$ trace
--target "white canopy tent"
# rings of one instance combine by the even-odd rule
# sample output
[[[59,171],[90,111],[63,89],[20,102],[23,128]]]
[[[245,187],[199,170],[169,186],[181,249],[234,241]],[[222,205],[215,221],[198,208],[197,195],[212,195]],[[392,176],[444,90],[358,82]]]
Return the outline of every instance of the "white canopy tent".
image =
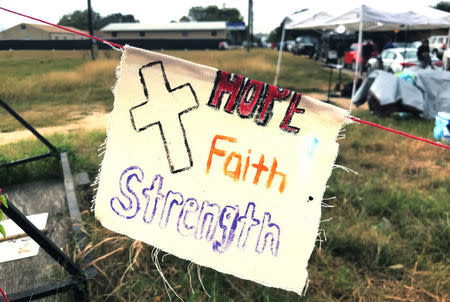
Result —
[[[315,25],[319,25],[335,16],[330,13],[320,10],[314,9],[312,10],[308,9],[308,10],[297,13],[287,17],[284,28],[287,29],[292,29],[299,28],[302,26],[306,25],[314,27]]]
[[[364,31],[384,31],[402,28],[406,26],[410,29],[430,29],[450,26],[450,13],[428,7],[417,9],[393,9],[389,11],[372,7],[365,5],[360,6],[349,10],[337,16],[327,19],[321,24],[308,24],[294,28],[309,28],[316,27],[332,29],[339,25],[344,25],[347,30],[358,30],[361,24]]]
[[[308,9],[298,12],[286,17],[283,24],[282,33],[280,44],[280,48],[278,58],[274,83],[275,87],[277,85],[278,81],[279,72],[281,63],[282,53],[284,47],[285,33],[286,30],[299,28],[307,23],[310,26],[314,26],[314,24],[320,25],[325,21],[330,19],[334,16],[329,13],[321,10],[315,9]]]
[[[427,7],[416,9],[404,8],[406,9],[394,9],[388,12],[382,9],[361,5],[362,6],[350,9],[342,13],[326,18],[306,18],[295,23],[291,17],[287,17],[283,31],[281,44],[284,43],[284,29],[324,29],[333,30],[339,25],[345,26],[345,30],[359,30],[358,40],[357,61],[358,63],[361,53],[362,35],[363,31],[385,31],[399,29],[426,29],[450,27],[450,13]],[[357,64],[354,81],[352,95],[354,94],[356,82],[359,72],[359,64]],[[275,79],[275,86],[278,79],[279,69],[278,65],[281,61],[281,54],[280,54]],[[316,11],[312,14],[316,16],[321,13]],[[328,14],[326,11],[322,13]],[[280,45],[280,53],[282,48]]]

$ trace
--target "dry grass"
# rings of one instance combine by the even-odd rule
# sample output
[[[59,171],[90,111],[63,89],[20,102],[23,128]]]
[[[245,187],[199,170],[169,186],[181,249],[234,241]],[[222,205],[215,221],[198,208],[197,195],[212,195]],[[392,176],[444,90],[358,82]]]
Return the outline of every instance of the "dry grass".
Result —
[[[267,51],[263,50],[253,50],[249,53],[243,50],[232,50],[228,51],[211,51],[207,52],[203,51],[168,51],[167,54],[181,58],[190,61],[205,65],[214,67],[218,69],[234,72],[238,71],[242,74],[247,75],[250,73],[255,71],[269,73],[273,75],[275,71],[273,63],[273,57],[269,51],[269,55],[267,55]]]
[[[51,91],[58,92],[72,92],[78,89],[88,89],[93,85],[104,86],[105,84],[111,86],[114,81],[114,72],[118,62],[114,60],[98,60],[94,62],[89,61],[79,66],[73,70],[65,71],[54,71],[41,75],[24,77],[19,79],[12,77],[6,77],[0,84],[0,91],[4,100],[27,99],[39,98]]]
[[[26,76],[21,78],[7,77],[0,83],[0,97],[7,102],[29,122],[36,127],[61,125],[73,122],[93,112],[106,112],[112,105],[112,94],[110,90],[115,81],[115,69],[118,61],[103,59],[94,62],[88,61],[71,70],[59,70],[37,75]],[[23,128],[6,112],[0,109],[0,119],[4,122],[0,123],[0,132],[9,132]]]
[[[268,83],[273,83],[275,75],[276,66],[278,55],[278,51],[267,49],[256,49],[249,52],[242,49],[227,51],[168,51],[167,54],[220,69],[244,75],[248,77]],[[328,81],[329,69],[321,66],[318,62],[310,60],[303,56],[294,56],[293,54],[284,52],[283,56],[280,76],[278,86],[306,93],[317,91],[326,91],[328,87]],[[343,82],[350,81],[349,75],[342,74]],[[333,80],[336,81],[336,73]]]
[[[69,91],[80,88],[92,86],[93,83],[100,86],[111,85],[112,80],[114,77],[114,72],[118,62],[114,60],[98,60],[87,62],[72,71],[57,71],[46,74],[42,78],[32,82],[31,87],[35,89],[40,89],[59,91]]]
[[[91,111],[109,111],[112,107],[113,98],[111,89],[115,82],[115,69],[119,62],[120,53],[115,51],[100,51],[100,58],[93,62],[87,51],[0,51],[0,63],[3,67],[0,82],[0,98],[6,101],[17,111],[24,116],[36,127],[67,124]],[[257,49],[249,53],[244,50],[220,51],[167,51],[166,53],[198,63],[241,74],[268,83],[272,83],[274,78],[277,55],[276,51],[264,49]],[[286,53],[283,60],[282,70],[279,82],[280,86],[307,93],[311,91],[323,91],[327,89],[327,79],[328,71],[313,61]],[[4,121],[0,126],[0,132],[8,132],[22,128],[1,109],[0,120]]]

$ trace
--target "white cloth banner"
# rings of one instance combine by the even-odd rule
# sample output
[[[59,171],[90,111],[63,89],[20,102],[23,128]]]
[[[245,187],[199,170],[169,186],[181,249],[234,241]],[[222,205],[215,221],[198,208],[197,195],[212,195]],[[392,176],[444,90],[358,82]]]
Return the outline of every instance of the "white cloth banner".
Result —
[[[126,46],[120,64],[115,92],[114,108],[110,116],[107,134],[107,146],[99,177],[99,185],[95,203],[95,214],[104,226],[114,231],[145,242],[174,255],[220,271],[267,285],[301,293],[307,280],[307,263],[315,244],[321,215],[321,202],[338,150],[337,135],[346,118],[346,111],[288,90],[279,88],[240,76],[164,55]]]

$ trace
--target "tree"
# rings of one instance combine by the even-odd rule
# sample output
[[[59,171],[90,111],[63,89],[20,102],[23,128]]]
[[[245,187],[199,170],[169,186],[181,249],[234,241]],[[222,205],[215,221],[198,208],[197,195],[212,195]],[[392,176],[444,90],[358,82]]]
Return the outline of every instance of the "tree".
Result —
[[[122,15],[121,13],[117,13],[111,14],[103,18],[100,14],[93,11],[92,13],[93,25],[94,29],[99,29],[111,23],[122,23],[127,22],[138,23],[139,21],[135,19],[133,15]],[[58,23],[58,25],[71,26],[80,29],[88,29],[88,11],[87,9],[83,11],[77,10],[69,14],[63,16]]]
[[[221,21],[238,22],[242,22],[243,18],[240,13],[238,9],[234,8],[223,8],[221,9],[216,6],[212,5],[211,6],[203,7],[199,6],[193,7],[189,10],[188,16],[193,20],[198,21]]]
[[[450,12],[450,2],[446,1],[441,1],[435,5],[434,8],[438,9],[443,11]]]
[[[291,40],[295,40],[297,37],[302,36],[306,36],[315,37],[319,38],[322,34],[316,30],[308,29],[292,29],[290,30],[286,30],[285,33],[285,41]],[[282,33],[282,29],[284,25],[285,20],[283,20],[279,26],[272,30],[269,34],[267,41],[275,43],[280,42]]]
[[[284,25],[285,20],[283,20],[280,25],[270,32],[267,40],[268,42],[272,42],[275,43],[280,42],[282,33],[282,29]],[[289,31],[285,31],[285,41],[290,40],[294,40],[298,35],[298,31],[296,30],[287,30]]]
[[[139,20],[136,20],[133,15],[129,14],[127,15],[123,15],[120,13],[114,13],[102,18],[99,22],[98,28],[101,28],[111,23],[139,23]]]
[[[77,10],[69,14],[64,15],[59,21],[57,25],[70,26],[80,29],[88,29],[88,12],[87,8],[85,11]],[[95,25],[98,24],[101,18],[100,14],[96,13],[97,12],[92,12],[92,17],[95,30],[96,29]]]
[[[280,41],[281,39],[282,30],[283,22],[281,24],[270,32],[267,41],[270,42],[275,43]]]

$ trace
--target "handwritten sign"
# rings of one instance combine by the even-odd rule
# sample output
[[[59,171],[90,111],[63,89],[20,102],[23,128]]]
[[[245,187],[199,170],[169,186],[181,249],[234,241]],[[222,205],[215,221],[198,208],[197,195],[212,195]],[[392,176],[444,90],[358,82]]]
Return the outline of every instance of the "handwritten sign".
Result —
[[[234,74],[163,55],[131,47],[125,47],[115,88],[115,104],[109,120],[107,146],[99,177],[99,185],[95,207],[96,216],[106,228],[145,242],[177,256],[217,270],[267,285],[301,293],[307,279],[307,263],[315,244],[321,215],[321,202],[338,150],[336,138],[348,112],[286,89],[282,89]]]

